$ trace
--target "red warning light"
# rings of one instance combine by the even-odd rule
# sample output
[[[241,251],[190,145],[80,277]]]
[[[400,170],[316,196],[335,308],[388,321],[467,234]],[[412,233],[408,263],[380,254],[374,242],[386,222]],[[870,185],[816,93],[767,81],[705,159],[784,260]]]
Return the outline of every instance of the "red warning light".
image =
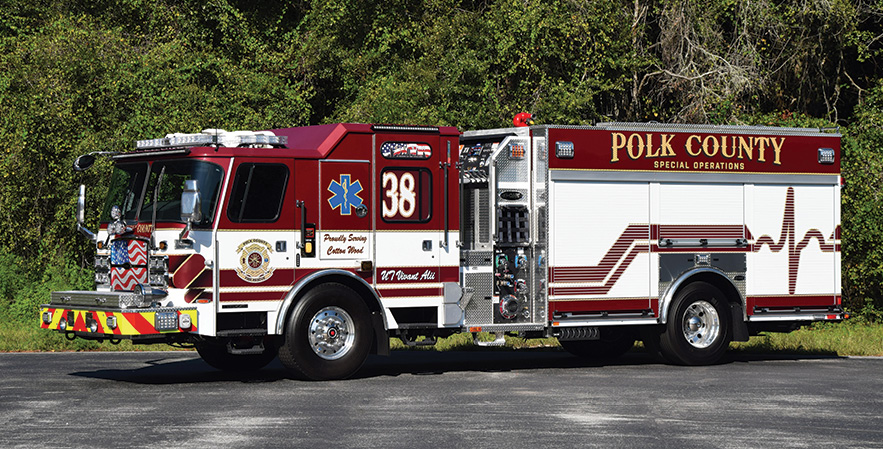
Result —
[[[521,127],[530,126],[534,124],[533,115],[527,112],[522,112],[515,115],[513,119],[513,125],[517,127]]]

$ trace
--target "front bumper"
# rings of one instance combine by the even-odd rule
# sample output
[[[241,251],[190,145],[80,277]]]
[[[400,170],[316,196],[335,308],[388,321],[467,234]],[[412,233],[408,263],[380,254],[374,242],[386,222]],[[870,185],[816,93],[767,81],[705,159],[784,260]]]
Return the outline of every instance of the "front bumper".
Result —
[[[196,307],[169,307],[125,308],[115,307],[119,302],[116,298],[125,293],[113,292],[52,292],[52,303],[42,305],[39,318],[42,329],[54,330],[84,338],[97,339],[146,339],[170,337],[183,334],[195,334],[198,330],[198,315]]]

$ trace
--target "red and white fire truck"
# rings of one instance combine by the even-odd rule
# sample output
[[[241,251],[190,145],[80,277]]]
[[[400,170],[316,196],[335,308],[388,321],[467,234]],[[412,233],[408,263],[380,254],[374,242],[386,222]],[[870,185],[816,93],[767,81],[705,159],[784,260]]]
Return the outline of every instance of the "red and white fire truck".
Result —
[[[391,336],[415,346],[458,332],[490,332],[497,339],[479,344],[500,345],[507,334],[558,338],[564,349],[586,357],[615,357],[640,340],[675,364],[708,364],[719,360],[731,341],[743,341],[760,331],[789,331],[812,321],[842,321],[840,268],[840,135],[826,130],[756,127],[602,123],[588,127],[542,125],[461,132],[452,127],[334,124],[254,132],[213,130],[137,142],[135,151],[108,155],[115,163],[99,230],[93,234],[83,226],[84,187],[79,188],[78,227],[96,243],[95,291],[56,291],[42,310],[42,328],[63,332],[70,338],[193,345],[209,365],[228,370],[259,369],[277,356],[293,374],[311,379],[345,378],[358,370],[369,353],[387,354]],[[79,157],[74,169],[87,169],[97,154]]]

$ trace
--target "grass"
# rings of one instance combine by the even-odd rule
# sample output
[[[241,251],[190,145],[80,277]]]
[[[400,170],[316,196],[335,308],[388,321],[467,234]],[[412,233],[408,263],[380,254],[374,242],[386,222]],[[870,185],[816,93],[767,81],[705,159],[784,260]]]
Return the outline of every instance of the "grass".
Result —
[[[750,353],[770,353],[857,356],[883,356],[883,323],[870,323],[857,318],[843,323],[817,323],[790,333],[765,333],[752,337],[749,342],[731,342],[731,351]],[[113,345],[108,342],[100,343],[78,339],[68,342],[61,333],[39,329],[37,321],[24,323],[4,320],[0,324],[0,352],[59,351],[126,351],[149,350],[181,350],[167,345],[134,345],[125,340],[118,345]],[[437,345],[409,348],[396,338],[391,340],[391,350],[420,350],[441,351],[464,350],[495,350],[552,349],[560,347],[555,338],[527,339],[506,336],[506,346],[501,347],[479,348],[472,343],[472,334],[462,333],[438,340]],[[482,332],[479,339],[492,342],[493,336]]]
[[[763,333],[759,336],[751,337],[750,342],[737,342],[731,343],[731,350],[752,353],[769,353],[774,352],[800,354],[826,354],[844,356],[883,356],[883,323],[870,323],[859,320],[850,320],[843,323],[817,323],[790,333]]]

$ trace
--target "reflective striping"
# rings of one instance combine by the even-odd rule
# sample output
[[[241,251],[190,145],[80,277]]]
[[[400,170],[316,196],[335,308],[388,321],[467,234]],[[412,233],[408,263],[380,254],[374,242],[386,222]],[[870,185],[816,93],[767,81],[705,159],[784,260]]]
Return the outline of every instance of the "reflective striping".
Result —
[[[96,334],[106,335],[110,337],[129,337],[133,336],[175,333],[195,333],[197,329],[197,320],[198,314],[196,309],[179,309],[141,310],[126,311],[120,310],[98,310],[55,308],[43,306],[40,312],[40,317],[45,312],[51,312],[53,316],[51,321],[48,325],[41,320],[41,328],[61,331],[59,324],[62,318],[66,318],[69,312],[73,313],[75,317],[73,326],[69,324],[65,332],[80,332],[89,333],[86,318],[87,314],[91,313],[98,326]],[[190,315],[192,325],[189,329],[182,329],[159,331],[154,327],[157,310],[166,312],[173,311],[180,315],[185,314]],[[108,317],[117,317],[117,329],[107,329],[106,321]]]

